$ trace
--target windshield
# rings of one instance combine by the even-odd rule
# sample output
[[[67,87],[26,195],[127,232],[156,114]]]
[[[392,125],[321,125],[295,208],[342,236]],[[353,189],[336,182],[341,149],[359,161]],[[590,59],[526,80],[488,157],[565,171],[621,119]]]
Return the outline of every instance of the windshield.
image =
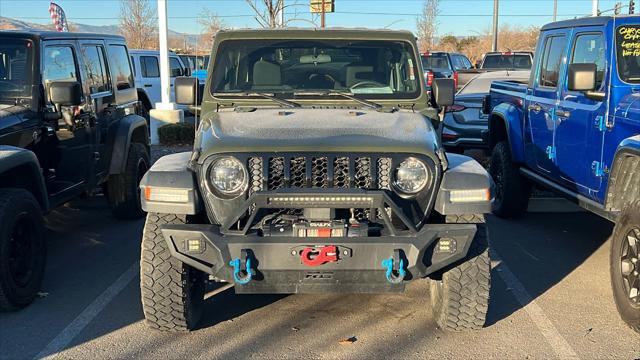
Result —
[[[448,60],[447,55],[443,53],[432,53],[434,54],[424,55],[421,56],[423,68],[426,70],[445,71],[451,70],[450,64]]]
[[[15,102],[18,98],[31,97],[32,72],[32,44],[29,40],[11,39],[3,38],[0,42],[0,102]]]
[[[618,66],[618,72],[621,79],[626,82],[631,83],[640,83],[640,25],[627,25],[618,27],[616,34],[617,60]]]
[[[211,87],[215,96],[254,93],[292,94],[296,95],[309,94],[328,94],[332,92],[341,92],[355,94],[366,94],[368,98],[417,98],[421,92],[413,48],[410,43],[386,41],[353,41],[331,40],[296,41],[268,40],[228,40],[221,43],[216,55]]]
[[[526,70],[532,68],[531,56],[527,54],[488,54],[485,58],[482,65],[482,69],[521,69]]]

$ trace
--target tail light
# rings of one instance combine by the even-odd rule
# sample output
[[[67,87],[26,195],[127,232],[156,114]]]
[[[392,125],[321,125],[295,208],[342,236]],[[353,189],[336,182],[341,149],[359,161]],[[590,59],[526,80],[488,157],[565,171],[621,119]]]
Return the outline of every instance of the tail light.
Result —
[[[454,104],[445,108],[445,112],[459,112],[465,110],[466,108],[465,106],[457,104]]]
[[[434,77],[434,73],[432,71],[428,71],[427,70],[426,75],[427,86],[432,86],[433,81]]]
[[[458,79],[459,77],[458,72],[454,72],[453,74],[454,86],[457,90],[458,84]]]

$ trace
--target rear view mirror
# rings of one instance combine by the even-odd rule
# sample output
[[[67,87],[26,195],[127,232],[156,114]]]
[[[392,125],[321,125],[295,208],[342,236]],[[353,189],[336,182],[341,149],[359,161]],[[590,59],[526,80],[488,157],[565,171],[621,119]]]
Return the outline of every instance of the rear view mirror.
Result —
[[[50,102],[56,105],[63,106],[76,106],[82,103],[83,94],[81,85],[77,82],[61,81],[54,82],[50,82],[48,87],[49,91],[49,98]]]
[[[443,79],[434,79],[432,83],[432,93],[433,99],[438,107],[443,107],[453,105],[454,101],[455,87],[455,81],[452,79]]]
[[[573,91],[578,91],[582,92],[593,91],[596,85],[596,77],[597,69],[596,64],[590,63],[576,63],[574,64],[570,64],[568,68],[568,90]]]
[[[199,86],[197,78],[189,77],[179,77],[175,79],[175,96],[177,104],[186,105],[200,105],[202,92]]]

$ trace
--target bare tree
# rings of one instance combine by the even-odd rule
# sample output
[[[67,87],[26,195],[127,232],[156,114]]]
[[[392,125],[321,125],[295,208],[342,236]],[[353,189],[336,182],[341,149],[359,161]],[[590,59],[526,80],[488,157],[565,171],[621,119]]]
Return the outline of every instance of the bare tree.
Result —
[[[435,40],[434,40],[437,30],[438,25],[437,18],[439,14],[439,0],[425,0],[423,5],[422,14],[417,18],[418,44],[421,51],[427,51],[433,47]]]
[[[201,26],[201,31],[200,40],[198,46],[197,52],[207,53],[208,54],[212,47],[216,35],[218,31],[222,29],[223,24],[219,17],[214,13],[207,9],[203,9],[199,18],[198,17],[198,22]]]
[[[284,0],[245,0],[254,12],[255,14],[255,20],[264,28],[276,28],[285,24],[280,24],[279,16],[284,7]]]
[[[120,32],[126,39],[129,46],[135,49],[153,49],[157,48],[157,17],[155,9],[151,7],[149,0],[120,0]]]

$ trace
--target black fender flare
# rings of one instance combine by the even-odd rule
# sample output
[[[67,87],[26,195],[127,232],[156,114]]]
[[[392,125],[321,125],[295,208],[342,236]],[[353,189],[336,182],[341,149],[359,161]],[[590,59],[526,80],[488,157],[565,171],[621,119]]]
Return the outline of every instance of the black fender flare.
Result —
[[[22,148],[5,145],[0,145],[0,176],[15,171],[25,172],[29,175],[26,177],[29,181],[16,184],[16,187],[24,188],[32,193],[40,205],[43,212],[48,212],[50,208],[48,194],[39,162],[36,156],[32,151]]]
[[[125,171],[126,162],[130,146],[133,141],[134,133],[138,134],[143,133],[140,138],[136,138],[136,142],[142,142],[148,149],[149,145],[149,134],[146,119],[136,114],[131,114],[123,117],[119,122],[111,137],[111,139],[113,146],[110,147],[111,151],[111,157],[109,167],[109,175],[115,175],[120,174]],[[141,130],[140,132],[136,133],[136,130]]]
[[[609,177],[605,201],[605,208],[611,211],[621,211],[624,206],[630,202],[640,198],[640,179],[634,177],[640,170],[640,134],[626,139],[622,142],[616,151]]]

